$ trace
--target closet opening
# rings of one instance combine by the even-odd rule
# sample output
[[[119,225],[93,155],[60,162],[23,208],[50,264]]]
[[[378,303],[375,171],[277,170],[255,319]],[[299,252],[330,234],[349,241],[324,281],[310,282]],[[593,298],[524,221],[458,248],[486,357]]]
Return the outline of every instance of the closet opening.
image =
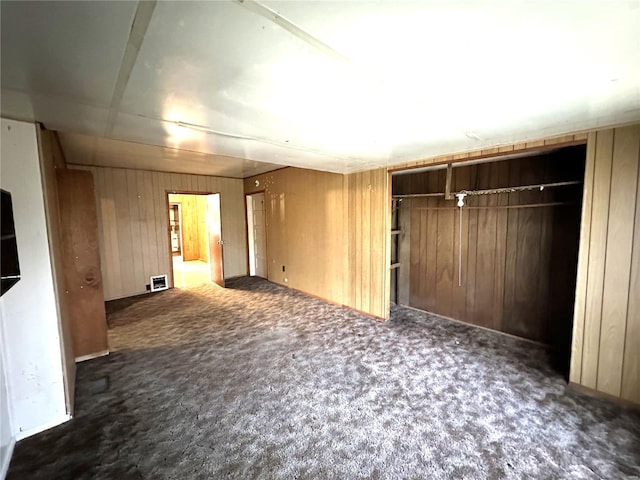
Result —
[[[398,172],[392,174],[392,249],[391,300],[396,303],[552,346],[556,368],[568,375],[577,269],[586,144],[546,151],[514,155]]]

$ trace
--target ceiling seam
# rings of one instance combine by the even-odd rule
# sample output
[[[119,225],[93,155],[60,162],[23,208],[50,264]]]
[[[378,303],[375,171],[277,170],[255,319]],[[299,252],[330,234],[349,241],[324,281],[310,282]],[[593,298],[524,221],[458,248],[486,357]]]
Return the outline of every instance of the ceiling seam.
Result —
[[[306,31],[294,23],[270,8],[254,0],[235,0],[236,2],[252,12],[263,17],[279,26],[293,35],[326,55],[346,64],[353,64],[352,60],[342,54]]]
[[[105,136],[112,134],[117,113],[122,100],[123,95],[136,62],[138,54],[151,20],[156,4],[156,0],[142,0],[138,2],[131,28],[125,51],[114,88],[110,105],[109,113],[105,130]]]

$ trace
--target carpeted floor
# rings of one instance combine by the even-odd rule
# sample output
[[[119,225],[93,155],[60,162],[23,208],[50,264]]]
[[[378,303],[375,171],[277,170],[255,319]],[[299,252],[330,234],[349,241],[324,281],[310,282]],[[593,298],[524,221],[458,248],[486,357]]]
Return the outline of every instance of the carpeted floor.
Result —
[[[394,308],[391,322],[380,322],[252,277],[228,282],[227,290],[210,285],[184,290],[174,290],[109,304],[111,355],[78,365],[76,415],[71,422],[17,443],[9,474],[9,479],[137,479],[257,478],[266,479],[397,479],[401,478],[528,479],[605,479],[640,478],[640,413],[568,390],[561,375],[555,372],[543,347],[401,308]]]

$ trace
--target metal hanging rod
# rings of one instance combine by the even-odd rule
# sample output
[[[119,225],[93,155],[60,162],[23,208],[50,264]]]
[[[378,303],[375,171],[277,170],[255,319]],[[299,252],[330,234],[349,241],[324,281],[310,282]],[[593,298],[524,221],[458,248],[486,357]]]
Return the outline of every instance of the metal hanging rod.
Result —
[[[573,202],[552,202],[548,203],[527,204],[517,205],[496,205],[474,206],[465,205],[464,210],[480,210],[503,209],[515,209],[536,208],[540,208],[562,206],[577,206],[580,204]],[[458,207],[450,206],[452,207],[419,207],[415,209],[418,211],[443,210],[453,211],[458,209]]]
[[[568,181],[564,182],[556,182],[521,186],[494,188],[495,189],[472,190],[464,190],[450,195],[453,197],[459,193],[469,196],[487,195],[494,194],[510,193],[535,190],[543,190],[546,188],[551,188],[583,184],[581,181]],[[445,196],[445,193],[424,193],[420,194],[413,194],[393,195],[393,199],[428,197],[441,197]]]
[[[557,182],[541,184],[499,188],[480,190],[462,190],[460,193],[470,196],[496,194],[517,192],[535,190],[543,190],[546,188],[560,187],[564,186],[577,185],[583,183],[580,181],[569,181],[565,182]]]

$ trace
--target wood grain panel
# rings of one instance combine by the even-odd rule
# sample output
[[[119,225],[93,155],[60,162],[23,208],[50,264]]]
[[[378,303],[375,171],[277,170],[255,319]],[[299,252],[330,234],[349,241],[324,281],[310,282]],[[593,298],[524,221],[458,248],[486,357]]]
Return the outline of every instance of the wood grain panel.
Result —
[[[628,194],[637,192],[638,162],[638,153],[640,149],[640,128],[627,127],[616,129],[615,134],[612,161],[611,188],[609,203],[609,220],[607,228],[607,241],[605,275],[603,289],[602,320],[600,340],[597,385],[598,390],[618,397],[621,392],[622,375],[627,317],[628,311],[630,270],[632,255],[635,206],[634,198]]]
[[[183,191],[209,193],[220,193],[222,230],[224,241],[224,271],[226,278],[246,274],[246,223],[242,180],[215,177],[140,171],[114,168],[71,166],[75,169],[92,171],[96,185],[96,204],[100,220],[99,231],[105,298],[109,300],[144,293],[151,275],[169,274],[171,266],[168,232],[167,191]]]
[[[466,303],[466,289],[462,285],[466,285],[468,252],[469,248],[468,242],[469,238],[469,211],[464,209],[462,211],[458,208],[455,213],[455,219],[454,221],[456,228],[454,235],[454,271],[452,312],[451,316],[454,318],[467,318]],[[469,188],[470,182],[470,169],[458,169],[453,180],[453,190],[458,191]],[[460,215],[462,215],[462,231],[460,235]],[[461,273],[459,266],[460,262],[462,266]],[[437,205],[437,199],[434,204]]]
[[[583,201],[581,217],[579,253],[573,328],[570,374],[570,381],[577,384],[581,384],[585,317],[586,309],[587,287],[587,276],[589,261],[591,225],[591,211],[592,211],[595,158],[596,132],[589,134],[587,141],[587,147],[583,193]]]
[[[63,244],[63,259],[65,282],[68,301],[73,349],[76,358],[100,354],[108,351],[106,317],[100,263],[97,218],[94,196],[93,178],[91,172],[58,169],[56,173],[58,186]]]
[[[68,297],[66,293],[64,259],[63,234],[60,215],[59,198],[56,170],[67,168],[55,133],[41,128],[38,132],[45,211],[49,241],[49,247],[52,263],[53,280],[59,319],[59,331],[63,355],[63,369],[66,407],[68,413],[72,414],[74,409],[74,400],[76,369],[71,328],[71,322],[69,310]]]
[[[390,203],[386,169],[382,169],[345,176],[295,168],[287,168],[244,180],[245,194],[265,189],[266,204],[267,247],[269,260],[268,279],[272,281],[381,318],[388,318],[389,304],[389,230]]]
[[[411,205],[412,199],[405,199],[399,203],[399,216],[402,220],[403,227],[398,237],[398,245],[399,255],[398,259],[401,265],[398,271],[397,303],[401,305],[409,305],[409,292],[411,289],[411,278],[410,273],[413,260],[411,254],[412,254],[410,241],[413,217]]]
[[[409,298],[411,306],[479,325],[551,344],[569,351],[575,272],[565,258],[572,259],[572,250],[577,252],[580,190],[576,188],[568,194],[549,189],[542,191],[466,197],[462,218],[463,248],[462,261],[463,267],[462,286],[458,287],[459,222],[455,200],[446,200],[442,197],[412,197],[410,210],[411,222],[411,276]],[[584,147],[564,152],[564,158],[555,154],[454,168],[453,184],[456,191],[503,187],[582,178],[584,162]],[[444,172],[438,170],[414,175],[406,174],[394,178],[394,187],[406,194],[441,192],[444,186]],[[546,308],[549,303],[562,304],[561,308]],[[562,278],[562,283],[550,281],[552,277]],[[538,207],[542,201],[554,205]]]
[[[587,303],[584,328],[582,378],[581,384],[592,389],[596,389],[602,315],[602,293],[604,286],[604,282],[607,230],[609,210],[609,201],[611,185],[611,176],[614,130],[598,133],[596,140],[596,158],[594,176],[589,253],[589,263],[587,275]]]
[[[621,393],[621,398],[640,404],[640,345],[638,345],[640,337],[640,168],[637,180],[639,190],[636,195],[636,203],[634,227],[629,295],[629,301],[625,339]]]
[[[497,210],[493,208],[478,209],[477,225],[478,229],[478,238],[476,254],[476,278],[484,280],[476,282],[475,303],[476,314],[475,323],[490,328],[494,328],[495,313],[493,306],[493,292],[495,280],[494,275],[494,267],[496,252],[496,245],[494,241],[496,234],[496,226]],[[487,188],[491,185],[498,185],[497,178],[492,177],[499,169],[492,164],[479,165],[479,183],[481,188]],[[495,195],[478,197],[478,206],[483,207],[495,206],[497,199]]]
[[[640,229],[638,222],[640,207],[640,125],[634,126],[600,131],[589,134],[586,172],[585,195],[578,267],[578,285],[576,293],[571,368],[570,378],[574,383],[640,404],[640,353],[639,302],[640,296],[639,273]]]

